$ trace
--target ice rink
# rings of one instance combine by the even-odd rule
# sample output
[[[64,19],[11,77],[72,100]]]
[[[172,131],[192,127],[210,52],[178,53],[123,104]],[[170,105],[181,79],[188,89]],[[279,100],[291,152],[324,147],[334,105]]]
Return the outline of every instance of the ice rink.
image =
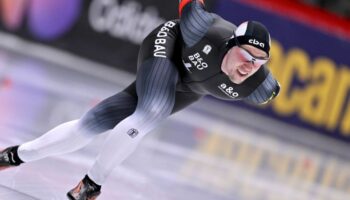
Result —
[[[308,200],[312,199],[345,200],[350,194],[332,184],[324,185],[323,180],[310,181],[297,171],[299,163],[307,170],[328,168],[332,163],[336,163],[332,169],[348,174],[349,155],[345,154],[349,148],[344,144],[310,134],[306,137],[301,138],[302,131],[295,127],[290,127],[259,115],[253,114],[231,105],[224,104],[209,98],[204,98],[187,109],[176,114],[147,136],[136,151],[123,165],[117,168],[102,189],[101,200],[257,200],[277,199],[282,200]],[[0,47],[0,147],[4,148],[34,139],[60,123],[77,118],[102,99],[117,92],[133,80],[133,75],[118,71],[57,51],[52,50],[26,42],[11,42],[11,37],[4,35],[8,39]],[[79,151],[24,164],[19,167],[0,172],[0,200],[63,200],[67,191],[76,185],[87,172],[104,141],[105,135],[101,135],[92,143]],[[281,166],[286,161],[285,167]]]

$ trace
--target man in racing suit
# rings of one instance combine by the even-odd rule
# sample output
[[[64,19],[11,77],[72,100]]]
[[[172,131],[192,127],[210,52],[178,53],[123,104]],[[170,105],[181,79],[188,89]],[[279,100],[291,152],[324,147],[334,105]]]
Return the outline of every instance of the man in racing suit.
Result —
[[[51,156],[63,154],[77,150],[88,144],[99,134],[109,132],[108,137],[93,165],[79,184],[67,194],[69,199],[78,200],[95,199],[100,193],[101,187],[112,170],[126,159],[135,149],[143,137],[170,115],[182,109],[206,95],[210,95],[223,100],[241,100],[256,104],[266,103],[275,97],[279,91],[279,85],[270,72],[265,64],[271,58],[269,54],[271,39],[266,27],[259,22],[249,21],[243,23],[237,27],[233,24],[212,13],[206,12],[203,0],[181,0],[179,8],[180,19],[166,22],[155,29],[145,38],[139,52],[137,76],[135,81],[122,91],[102,101],[79,119],[61,124],[38,138],[18,146],[9,147],[0,153],[0,168],[7,168]]]

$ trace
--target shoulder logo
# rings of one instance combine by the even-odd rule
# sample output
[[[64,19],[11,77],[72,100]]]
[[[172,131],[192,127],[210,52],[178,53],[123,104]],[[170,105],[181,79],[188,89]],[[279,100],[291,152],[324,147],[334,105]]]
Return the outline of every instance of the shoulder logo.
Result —
[[[224,93],[231,98],[235,99],[236,98],[239,96],[239,93],[234,91],[234,88],[229,86],[224,83],[221,84],[217,87]]]
[[[207,55],[211,52],[212,48],[210,45],[206,45],[206,47],[205,45],[202,51],[204,52],[202,53],[205,53]]]

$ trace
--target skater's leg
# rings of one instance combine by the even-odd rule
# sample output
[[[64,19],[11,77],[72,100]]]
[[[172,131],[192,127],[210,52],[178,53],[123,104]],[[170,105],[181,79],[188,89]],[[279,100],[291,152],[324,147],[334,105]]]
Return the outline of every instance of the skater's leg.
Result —
[[[78,120],[68,122],[64,123],[56,127],[35,140],[25,143],[19,146],[18,150],[18,154],[19,158],[25,162],[33,161],[44,158],[44,157],[57,155],[73,151],[82,147],[91,141],[93,137],[93,134],[84,133],[84,131],[81,127]]]
[[[136,111],[131,115],[122,121],[111,131],[96,160],[92,168],[89,170],[88,175],[94,182],[100,185],[103,184],[110,172],[127,157],[132,153],[144,135],[149,132],[152,128],[156,126],[170,114],[174,106],[176,85],[178,78],[178,71],[171,61],[165,58],[153,58],[155,59],[150,59],[143,63],[139,70],[136,81],[137,85],[137,89],[138,101]]]
[[[80,120],[76,120],[61,124],[35,140],[25,143],[19,146],[18,153],[19,158],[24,162],[28,162],[44,158],[50,156],[58,155],[75,151],[83,147],[92,141],[96,135],[111,129],[123,119],[130,115],[135,110],[137,98],[124,91],[104,100],[84,115]]]

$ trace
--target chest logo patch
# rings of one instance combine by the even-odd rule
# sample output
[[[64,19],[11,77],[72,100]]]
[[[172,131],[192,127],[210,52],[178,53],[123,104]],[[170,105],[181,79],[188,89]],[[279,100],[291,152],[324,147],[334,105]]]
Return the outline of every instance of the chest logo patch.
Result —
[[[211,52],[212,48],[210,45],[206,45],[206,47],[205,45],[202,51],[204,53],[207,55]]]
[[[202,70],[208,67],[208,64],[205,62],[204,61],[200,54],[201,53],[196,53],[187,57],[189,58],[189,59],[192,63],[198,70]]]

